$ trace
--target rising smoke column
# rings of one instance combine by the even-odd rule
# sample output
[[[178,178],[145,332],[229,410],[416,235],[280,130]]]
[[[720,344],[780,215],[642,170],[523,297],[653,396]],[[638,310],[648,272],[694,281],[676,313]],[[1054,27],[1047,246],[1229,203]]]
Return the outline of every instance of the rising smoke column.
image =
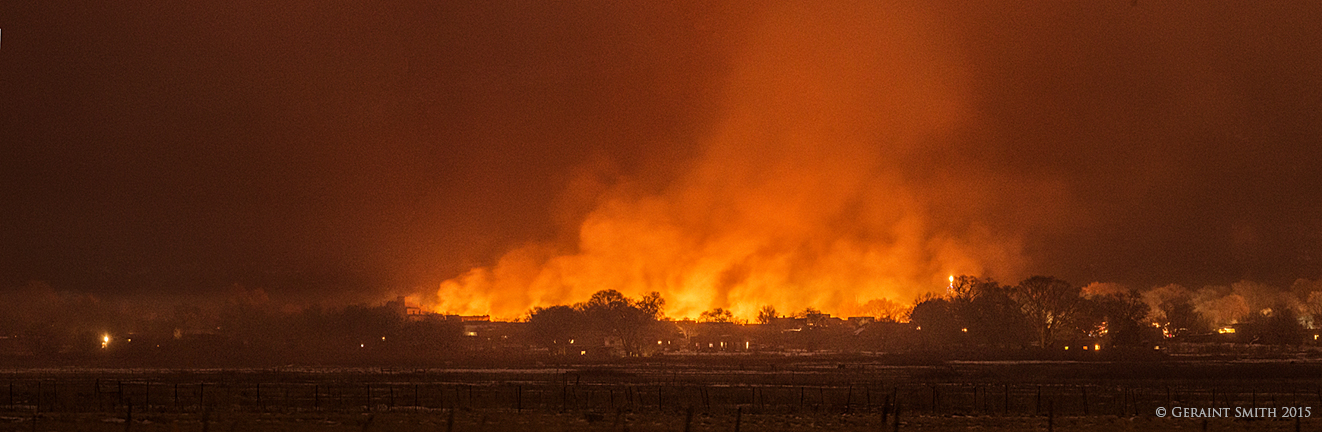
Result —
[[[533,307],[578,302],[601,289],[615,289],[634,297],[657,290],[666,298],[669,316],[692,317],[712,307],[725,307],[741,319],[752,319],[761,305],[772,305],[784,313],[813,307],[839,315],[862,313],[867,302],[881,298],[905,304],[921,292],[943,289],[948,274],[984,274],[1006,279],[1019,276],[1024,263],[1018,233],[981,224],[977,215],[993,210],[1005,196],[1029,203],[1059,200],[1061,192],[1051,185],[1023,184],[969,167],[931,171],[921,166],[955,150],[954,132],[969,114],[959,55],[937,20],[915,9],[874,5],[855,7],[790,5],[764,13],[748,33],[727,80],[724,112],[703,142],[701,157],[659,193],[641,193],[622,185],[606,193],[578,227],[577,245],[569,249],[537,243],[510,251],[493,266],[477,268],[441,284],[434,309],[444,312],[514,318]]]

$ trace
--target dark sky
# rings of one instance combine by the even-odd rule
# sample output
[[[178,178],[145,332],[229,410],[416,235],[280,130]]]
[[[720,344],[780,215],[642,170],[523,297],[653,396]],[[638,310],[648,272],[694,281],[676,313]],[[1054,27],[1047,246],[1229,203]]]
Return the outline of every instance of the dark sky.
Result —
[[[885,227],[923,225],[898,231],[925,238],[914,256],[941,281],[953,263],[977,262],[976,270],[1008,279],[1046,272],[1079,283],[1110,281],[1134,285],[1230,283],[1244,278],[1285,285],[1297,278],[1322,279],[1322,6],[1315,2],[1164,1],[1044,2],[939,2],[793,9],[740,2],[301,2],[219,2],[0,3],[0,274],[6,287],[42,279],[61,289],[108,293],[197,293],[241,283],[289,293],[427,290],[474,267],[490,266],[512,249],[535,242],[572,256],[583,224],[617,203],[638,210],[653,197],[676,204],[722,187],[767,186],[764,180],[713,182],[706,172],[747,155],[747,169],[799,165],[802,158],[821,157],[799,173],[823,190],[834,189],[837,172],[860,192],[824,203],[835,211],[802,220],[817,222],[876,216],[886,221],[826,231],[802,230],[804,236],[887,242]],[[673,224],[703,239],[719,237],[720,225]],[[813,259],[816,241],[796,241],[789,262]],[[789,140],[802,134],[851,142],[839,148]],[[798,207],[774,205],[758,210],[798,218]],[[712,144],[739,130],[751,145]],[[723,274],[757,272],[757,263],[722,269]],[[907,209],[896,214],[866,210],[872,206]],[[945,259],[944,247],[961,250],[959,259]],[[884,130],[909,130],[892,143]]]

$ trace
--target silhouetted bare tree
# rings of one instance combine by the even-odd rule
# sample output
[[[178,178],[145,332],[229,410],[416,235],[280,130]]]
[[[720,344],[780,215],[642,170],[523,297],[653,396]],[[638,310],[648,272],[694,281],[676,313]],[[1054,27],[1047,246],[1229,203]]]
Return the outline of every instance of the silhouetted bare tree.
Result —
[[[733,314],[729,311],[719,307],[708,311],[702,312],[699,317],[699,322],[705,322],[726,323],[733,322]]]
[[[590,324],[605,331],[607,335],[618,338],[626,355],[640,355],[642,341],[646,339],[654,329],[658,317],[662,315],[664,302],[656,292],[644,297],[643,301],[635,302],[614,290],[602,290],[594,294],[587,302],[580,304],[577,308],[582,311]]]
[[[1039,347],[1050,348],[1054,343],[1057,333],[1071,325],[1081,309],[1081,288],[1059,279],[1043,276],[1034,276],[1021,282],[1010,291],[1012,297],[1019,305],[1024,314],[1037,331]]]
[[[1132,291],[1095,296],[1087,302],[1087,325],[1091,329],[1106,329],[1105,335],[1098,334],[1095,336],[1103,336],[1111,346],[1129,347],[1148,346],[1161,338],[1160,331],[1147,323],[1147,318],[1150,313],[1150,308],[1138,291]]]
[[[544,308],[536,308],[530,313],[527,323],[530,335],[534,343],[547,347],[552,354],[564,355],[571,340],[585,338],[587,330],[587,320],[582,311],[572,307],[563,305]]]
[[[1032,339],[1033,328],[1026,318],[1019,305],[1011,296],[1011,288],[1001,285],[991,278],[979,278],[968,276],[959,276],[953,285],[950,302],[958,321],[970,342],[981,345],[992,345],[1006,348],[1023,345]]]
[[[757,321],[762,324],[766,324],[770,323],[777,318],[777,313],[775,307],[771,305],[765,305],[760,308],[758,316]]]
[[[926,344],[935,346],[956,345],[963,342],[964,336],[961,330],[963,326],[950,301],[939,296],[920,300],[915,306],[910,316],[910,322],[916,325],[920,340]]]

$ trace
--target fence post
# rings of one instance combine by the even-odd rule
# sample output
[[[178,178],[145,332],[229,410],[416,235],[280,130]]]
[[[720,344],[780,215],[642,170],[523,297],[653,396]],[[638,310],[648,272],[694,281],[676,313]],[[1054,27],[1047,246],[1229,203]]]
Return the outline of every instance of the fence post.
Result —
[[[846,403],[845,406],[845,412],[846,414],[850,413],[852,401],[852,384],[848,386]]]
[[[1139,398],[1141,396],[1142,388],[1131,389],[1130,397],[1130,403],[1133,410],[1133,416],[1136,417],[1140,415]]]
[[[1083,403],[1083,407],[1084,415],[1086,416],[1090,415],[1089,403],[1087,387],[1086,385],[1081,387],[1082,391]]]
[[[1054,398],[1048,400],[1048,432],[1054,432]]]
[[[1123,417],[1127,414],[1129,414],[1129,388],[1120,387],[1120,416]]]
[[[1008,415],[1008,409],[1010,401],[1010,392],[1007,383],[1004,386],[1004,398],[1003,415]]]
[[[890,395],[886,395],[882,406],[881,417],[881,422],[883,426],[887,423],[891,408],[891,399]]]
[[[1038,384],[1037,389],[1035,407],[1035,411],[1034,415],[1041,415],[1041,386]]]
[[[894,418],[893,431],[898,432],[900,428],[901,416],[901,406],[898,401],[898,393],[894,399],[895,405],[894,414]]]

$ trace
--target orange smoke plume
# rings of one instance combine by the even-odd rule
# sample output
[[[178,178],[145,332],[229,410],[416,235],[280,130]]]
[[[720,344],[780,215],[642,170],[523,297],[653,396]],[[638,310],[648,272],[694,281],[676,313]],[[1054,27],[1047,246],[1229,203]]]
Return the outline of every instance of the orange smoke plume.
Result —
[[[969,167],[915,173],[913,163],[953,153],[953,135],[969,114],[957,50],[947,45],[940,24],[917,10],[875,5],[859,9],[812,4],[767,12],[749,32],[729,74],[723,117],[708,131],[700,158],[659,192],[640,193],[623,184],[604,194],[579,225],[576,246],[566,249],[547,244],[532,244],[507,253],[493,266],[473,269],[440,285],[435,311],[516,319],[532,307],[581,302],[598,290],[615,289],[634,298],[658,290],[666,300],[669,317],[694,317],[714,307],[727,308],[738,318],[752,320],[762,305],[772,305],[785,314],[811,307],[839,315],[874,313],[879,304],[907,304],[922,292],[944,289],[949,274],[982,274],[1001,278],[1018,276],[1023,260],[1018,234],[982,225],[977,216],[995,207],[981,182],[1003,181]],[[1019,189],[1023,193],[1052,195],[1054,189]]]

